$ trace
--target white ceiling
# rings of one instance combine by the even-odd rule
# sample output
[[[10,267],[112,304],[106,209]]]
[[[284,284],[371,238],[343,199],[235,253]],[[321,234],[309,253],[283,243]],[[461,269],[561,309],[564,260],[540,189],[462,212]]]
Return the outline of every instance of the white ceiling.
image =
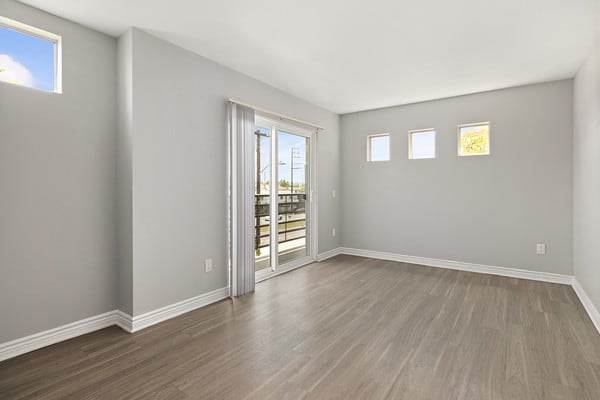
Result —
[[[32,0],[22,2],[115,36],[119,35],[132,25],[137,27],[301,98],[335,112],[342,113],[434,99],[530,83],[573,77],[592,45],[596,0],[282,0]]]

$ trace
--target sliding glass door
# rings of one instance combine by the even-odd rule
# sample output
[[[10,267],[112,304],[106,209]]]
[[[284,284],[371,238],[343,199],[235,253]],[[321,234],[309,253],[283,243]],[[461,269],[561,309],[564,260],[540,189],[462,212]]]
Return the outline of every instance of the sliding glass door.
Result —
[[[301,128],[265,118],[257,117],[255,131],[255,225],[254,234],[255,256],[255,268],[258,279],[264,278],[275,273],[314,261],[314,221],[314,205],[312,199],[314,175],[311,167],[314,143],[314,133]]]
[[[280,265],[309,255],[308,240],[310,236],[310,216],[307,212],[308,205],[307,198],[307,187],[310,188],[310,180],[307,173],[308,169],[307,161],[310,154],[309,138],[278,130],[278,153],[280,161],[278,165],[278,240],[278,260]]]
[[[255,271],[263,270],[271,267],[271,259],[270,255],[271,241],[270,223],[271,211],[271,137],[272,132],[270,128],[255,126],[255,158],[256,162],[255,171],[255,192],[254,196],[255,200],[255,222],[254,237],[255,259]]]

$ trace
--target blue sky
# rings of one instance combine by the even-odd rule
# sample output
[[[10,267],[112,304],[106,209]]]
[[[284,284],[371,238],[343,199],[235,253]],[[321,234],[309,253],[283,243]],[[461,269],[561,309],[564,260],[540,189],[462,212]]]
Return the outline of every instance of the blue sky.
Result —
[[[292,147],[296,149],[297,156],[294,161],[294,185],[305,182],[306,146],[306,138],[279,131],[278,140],[278,145],[279,161],[285,165],[280,165],[278,170],[279,180],[284,179],[290,182],[291,176],[290,171]],[[261,172],[261,179],[266,180],[270,180],[270,137],[261,137]],[[259,127],[255,128],[265,135],[271,132],[267,129]]]
[[[431,131],[413,132],[411,137],[412,155],[412,159],[435,158],[435,131]],[[370,148],[371,152],[370,159],[372,161],[386,161],[390,159],[390,135],[383,135],[381,136],[372,136],[370,139]]]
[[[50,91],[54,91],[54,43],[0,26],[0,68],[5,68],[7,71],[0,73],[1,74],[9,74],[20,83],[29,86],[28,84],[24,83],[26,74],[25,70],[31,74],[32,78],[31,86],[36,88]],[[0,75],[0,80],[7,80],[2,79]]]
[[[390,136],[375,136],[370,139],[371,140],[370,147],[371,154],[370,161],[378,161],[389,160],[389,150]]]
[[[422,132],[416,132],[412,133],[411,141],[412,149],[412,159],[435,158],[435,131],[424,131]]]

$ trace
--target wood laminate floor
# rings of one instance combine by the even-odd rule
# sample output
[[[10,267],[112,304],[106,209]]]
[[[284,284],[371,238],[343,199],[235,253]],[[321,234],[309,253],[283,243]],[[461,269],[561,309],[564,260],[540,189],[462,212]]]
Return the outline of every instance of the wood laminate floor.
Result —
[[[258,284],[256,293],[233,301],[225,300],[131,335],[112,327],[0,363],[0,399],[147,399],[454,399],[578,399],[600,399],[600,337],[570,286],[404,264],[349,256],[339,256],[325,262],[314,264]]]

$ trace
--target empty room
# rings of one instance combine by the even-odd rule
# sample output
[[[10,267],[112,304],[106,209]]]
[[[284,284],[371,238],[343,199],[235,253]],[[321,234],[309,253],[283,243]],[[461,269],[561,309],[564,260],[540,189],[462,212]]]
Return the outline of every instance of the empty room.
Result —
[[[394,399],[411,400],[600,400],[600,254],[594,251],[600,244],[600,0],[439,0],[309,1],[0,0],[0,400]]]

